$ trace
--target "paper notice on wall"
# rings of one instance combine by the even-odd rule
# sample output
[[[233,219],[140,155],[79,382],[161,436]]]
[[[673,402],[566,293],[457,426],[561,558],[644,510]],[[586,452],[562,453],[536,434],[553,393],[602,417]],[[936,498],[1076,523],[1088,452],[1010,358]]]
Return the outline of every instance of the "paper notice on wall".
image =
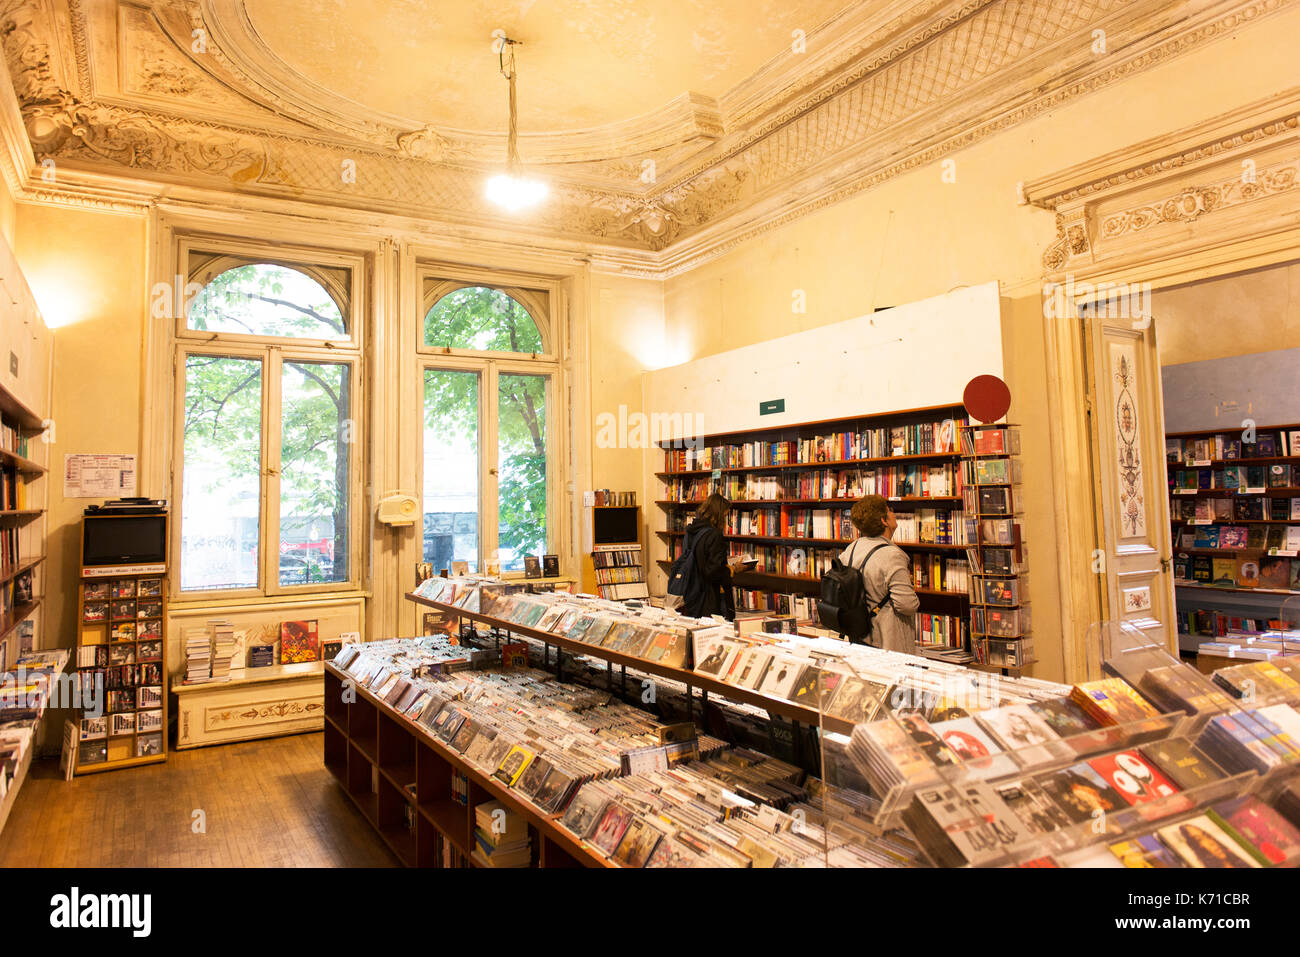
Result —
[[[137,483],[136,472],[136,456],[125,454],[67,454],[65,458],[64,479],[64,497],[110,499],[135,496]]]

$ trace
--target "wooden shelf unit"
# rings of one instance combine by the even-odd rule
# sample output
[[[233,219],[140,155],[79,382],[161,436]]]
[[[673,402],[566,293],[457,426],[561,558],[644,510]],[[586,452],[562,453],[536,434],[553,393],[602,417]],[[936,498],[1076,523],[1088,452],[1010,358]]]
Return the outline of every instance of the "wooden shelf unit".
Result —
[[[1180,630],[1184,630],[1182,615],[1197,612],[1264,619],[1276,618],[1284,601],[1300,594],[1300,589],[1217,584],[1191,579],[1195,557],[1259,562],[1271,559],[1290,561],[1291,581],[1300,558],[1284,553],[1270,554],[1271,545],[1222,548],[1179,548],[1182,532],[1203,527],[1262,526],[1266,529],[1300,525],[1300,519],[1246,518],[1189,520],[1181,517],[1180,501],[1208,498],[1240,500],[1262,499],[1266,515],[1270,498],[1300,498],[1300,487],[1295,484],[1300,474],[1300,454],[1283,443],[1290,433],[1300,432],[1300,424],[1255,426],[1256,446],[1260,436],[1271,435],[1278,451],[1284,449],[1293,454],[1196,459],[1188,456],[1188,442],[1215,439],[1241,441],[1241,430],[1224,428],[1167,433],[1166,440],[1180,439],[1184,456],[1179,460],[1170,460],[1167,447],[1166,463],[1174,568],[1184,567],[1188,578],[1173,578]],[[1224,468],[1260,466],[1269,471],[1270,466],[1290,465],[1290,482],[1285,486],[1272,487],[1266,484],[1249,489],[1224,487]],[[1211,488],[1175,488],[1177,472],[1211,471]],[[1216,603],[1212,597],[1217,592],[1225,601]],[[1291,603],[1300,613],[1300,598]],[[1198,639],[1211,640],[1211,635],[1197,634]]]
[[[34,523],[46,515],[47,492],[43,484],[47,479],[46,467],[32,457],[45,447],[38,441],[45,428],[44,419],[5,387],[0,384],[0,423],[13,434],[14,448],[8,447],[7,441],[0,441],[0,471],[6,491],[13,489],[13,498],[0,498],[0,538],[6,545],[0,552],[0,588],[5,594],[4,607],[8,610],[0,614],[0,668],[13,668],[22,650],[20,637],[24,623],[32,621],[31,651],[45,650],[37,614],[43,606],[43,576],[46,553],[46,528]],[[25,781],[35,752],[45,744],[43,717],[32,724],[33,735],[23,759],[16,768],[4,800],[0,802],[0,833]],[[17,600],[18,578],[30,575],[30,593],[23,602]]]
[[[327,661],[325,669],[324,763],[346,793],[405,867],[439,867],[452,857],[451,866],[472,866],[470,855],[475,846],[475,806],[495,799],[527,822],[532,856],[531,868],[613,867],[618,866],[573,837],[559,823],[559,815],[548,815],[432,736],[424,727],[400,714],[363,687],[349,683],[356,693],[344,697],[344,683],[349,676]],[[462,804],[453,798],[451,783],[453,772],[468,779],[468,803]]]
[[[864,455],[860,457],[757,465],[728,465],[713,469],[670,469],[653,473],[661,488],[672,479],[706,480],[711,476],[732,476],[765,473],[781,476],[806,472],[881,469],[888,466],[914,466],[949,465],[958,481],[960,470],[959,428],[967,421],[963,405],[953,404],[714,434],[693,439],[707,447],[762,442],[770,443],[810,440],[829,434],[885,430],[952,421],[951,452],[924,451],[898,455]],[[736,587],[776,594],[787,592],[816,593],[819,589],[819,577],[753,570],[732,573]],[[767,508],[780,510],[784,520],[786,510],[812,508],[848,511],[857,499],[844,496],[824,498],[748,498],[729,496],[733,509]],[[853,539],[731,534],[724,536],[728,542],[754,542],[775,547],[839,551]],[[932,508],[952,515],[962,510],[962,496],[908,495],[885,496],[896,511],[905,512]],[[657,566],[666,571],[679,550],[678,542],[685,530],[661,527],[654,530],[664,549],[664,557],[652,556]],[[656,498],[665,525],[681,510],[698,508],[704,493],[686,498]],[[952,552],[955,557],[964,556],[965,545],[898,542],[908,552]],[[967,593],[920,587],[916,592],[925,600],[967,599]],[[674,452],[672,439],[660,443],[666,452]],[[708,482],[710,490],[718,483]]]

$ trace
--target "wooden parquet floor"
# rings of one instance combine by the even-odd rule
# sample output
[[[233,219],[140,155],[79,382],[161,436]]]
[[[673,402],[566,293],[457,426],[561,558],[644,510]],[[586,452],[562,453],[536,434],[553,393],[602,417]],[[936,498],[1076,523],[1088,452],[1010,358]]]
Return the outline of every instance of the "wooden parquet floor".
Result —
[[[0,867],[239,867],[400,866],[395,858],[323,766],[321,732],[170,753],[165,763],[62,780],[56,760],[37,761],[21,790],[0,839]]]

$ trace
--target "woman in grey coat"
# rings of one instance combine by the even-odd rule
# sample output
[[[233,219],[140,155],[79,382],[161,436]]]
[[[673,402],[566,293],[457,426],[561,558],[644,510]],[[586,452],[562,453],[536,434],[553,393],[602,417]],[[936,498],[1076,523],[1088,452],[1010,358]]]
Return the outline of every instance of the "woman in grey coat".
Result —
[[[909,560],[905,552],[891,541],[897,526],[897,519],[885,498],[878,495],[867,495],[854,504],[850,518],[861,535],[840,554],[840,561],[855,568],[861,567],[866,594],[873,607],[888,595],[889,600],[875,615],[870,644],[881,649],[915,654],[916,641],[915,615],[919,607],[919,601],[913,586]]]

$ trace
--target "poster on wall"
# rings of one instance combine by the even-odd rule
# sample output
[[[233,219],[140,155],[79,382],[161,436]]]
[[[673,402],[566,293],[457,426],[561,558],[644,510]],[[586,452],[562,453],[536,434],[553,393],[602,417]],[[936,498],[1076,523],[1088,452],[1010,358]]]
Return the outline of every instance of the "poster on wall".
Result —
[[[129,454],[67,454],[65,458],[64,475],[64,498],[84,498],[112,499],[136,496],[136,456]]]

